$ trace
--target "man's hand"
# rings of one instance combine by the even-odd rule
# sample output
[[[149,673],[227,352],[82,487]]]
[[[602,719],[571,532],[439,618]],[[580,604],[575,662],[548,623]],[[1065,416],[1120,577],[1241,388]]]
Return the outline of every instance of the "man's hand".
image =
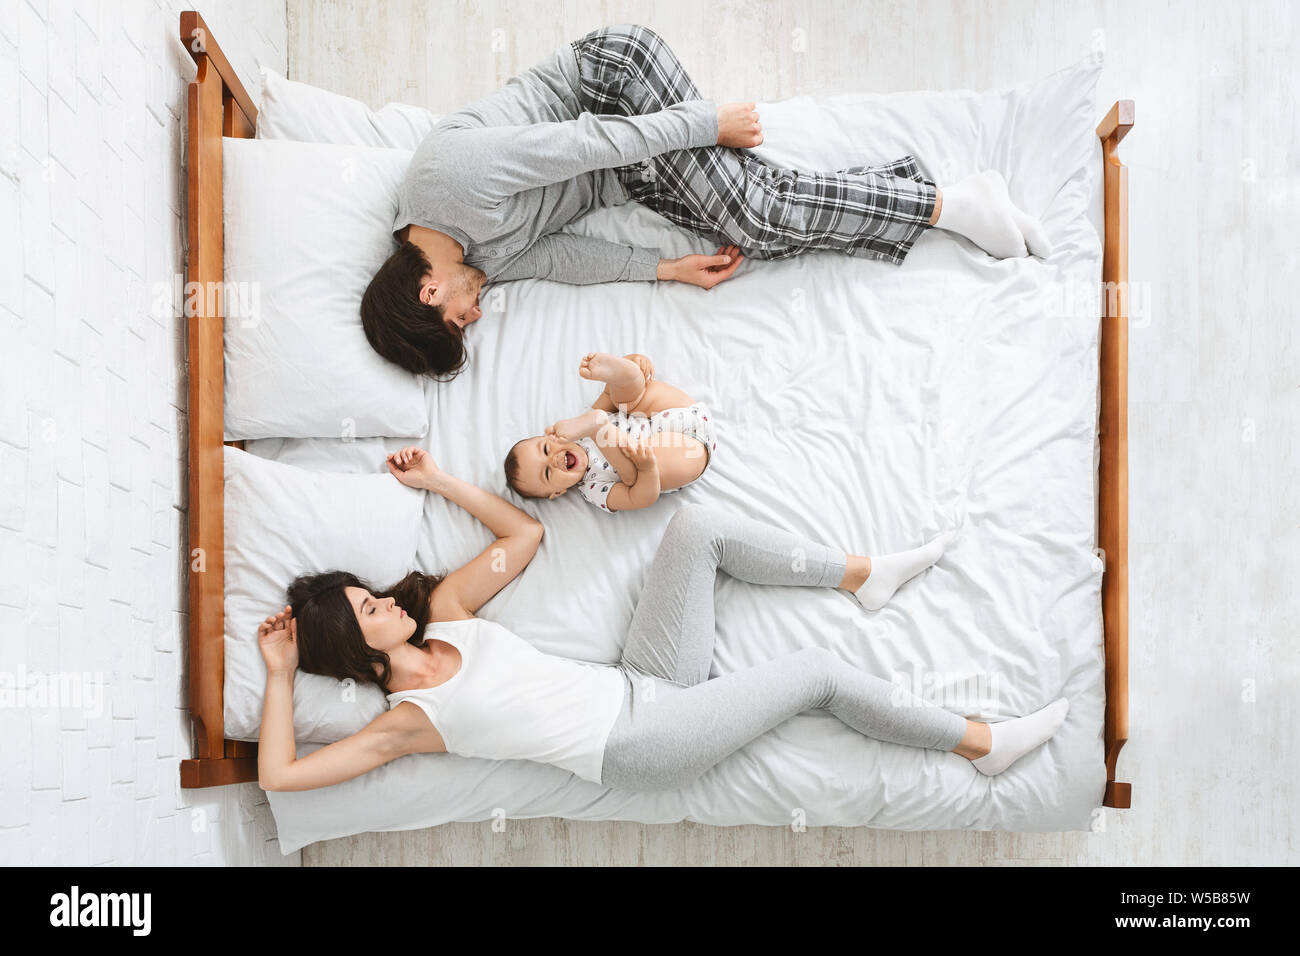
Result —
[[[675,259],[661,259],[657,272],[657,278],[662,281],[678,281],[709,289],[731,277],[745,258],[737,246],[724,246],[714,255],[690,255]]]
[[[753,148],[764,142],[755,102],[743,103],[724,104],[718,108],[718,145],[733,148]]]

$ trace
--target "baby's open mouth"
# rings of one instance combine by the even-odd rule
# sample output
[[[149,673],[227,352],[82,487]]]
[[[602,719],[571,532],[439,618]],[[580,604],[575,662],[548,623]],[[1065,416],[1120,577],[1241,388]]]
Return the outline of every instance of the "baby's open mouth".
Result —
[[[565,451],[565,470],[572,470],[576,467],[577,461],[576,455],[570,451]]]

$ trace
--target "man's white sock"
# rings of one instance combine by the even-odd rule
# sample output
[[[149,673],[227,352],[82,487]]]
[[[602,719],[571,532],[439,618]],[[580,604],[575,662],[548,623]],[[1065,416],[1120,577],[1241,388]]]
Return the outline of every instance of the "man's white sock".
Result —
[[[995,170],[987,170],[967,177],[950,186],[942,187],[942,206],[935,226],[964,236],[996,258],[1025,257],[1028,253],[1025,236],[1015,218],[1016,208],[1011,202],[1004,179]]]
[[[854,594],[860,605],[869,610],[877,610],[885,605],[902,584],[936,562],[945,551],[955,532],[949,531],[932,539],[924,545],[915,549],[871,558],[871,571],[865,583]]]
[[[1024,238],[1029,253],[1040,258],[1046,258],[1051,254],[1053,247],[1041,222],[1013,205],[1013,217]]]
[[[971,761],[979,772],[988,776],[994,776],[1004,771],[1016,761],[1051,738],[1061,726],[1069,709],[1068,698],[1059,698],[1038,711],[1022,717],[990,724],[991,748],[989,754]]]

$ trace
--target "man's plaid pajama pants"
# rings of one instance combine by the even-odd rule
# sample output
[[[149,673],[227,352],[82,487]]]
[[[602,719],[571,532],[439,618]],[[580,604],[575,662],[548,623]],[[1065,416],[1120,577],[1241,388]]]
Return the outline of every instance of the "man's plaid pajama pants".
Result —
[[[771,167],[747,150],[717,146],[669,151],[641,164],[619,167],[615,171],[631,197],[658,212],[672,222],[722,245],[735,245],[751,258],[775,260],[812,250],[833,249],[855,256],[901,262],[932,216],[937,194],[935,182],[924,178],[911,154],[881,165],[850,167],[832,172],[807,172]],[[602,28],[572,42],[579,63],[579,105],[594,114],[639,115],[657,111],[680,102],[702,97],[669,46],[653,30],[635,24]]]

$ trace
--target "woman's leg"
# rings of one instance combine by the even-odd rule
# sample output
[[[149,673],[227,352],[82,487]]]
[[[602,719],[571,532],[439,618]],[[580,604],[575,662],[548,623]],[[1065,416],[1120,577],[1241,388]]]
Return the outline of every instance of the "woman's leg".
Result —
[[[886,604],[899,587],[939,559],[953,534],[945,533],[914,549],[870,558],[844,552],[726,510],[690,503],[676,513],[666,529],[629,628],[623,661],[644,673],[687,686],[707,679],[714,641],[714,581],[719,570],[746,582],[766,585],[840,588],[854,594],[860,605],[872,611]]]
[[[964,718],[922,700],[901,687],[858,670],[823,648],[807,648],[771,661],[683,688],[656,682],[652,694],[638,688],[638,675],[632,674],[633,691],[626,709],[606,742],[601,784],[627,790],[675,789],[685,785],[752,740],[795,715],[811,709],[825,709],[865,736],[888,742],[943,751],[955,750],[974,726]]]
[[[650,207],[674,223],[723,245],[735,244],[754,258],[777,259],[816,249],[834,249],[861,256],[901,263],[913,244],[934,218],[938,192],[935,182],[923,178],[911,155],[881,165],[852,167],[832,172],[803,172],[770,167],[749,150],[714,147],[670,151],[645,162],[615,169],[630,197]],[[574,42],[580,74],[579,104],[596,114],[637,115],[658,111],[681,102],[702,97],[671,48],[654,32],[642,26],[619,25],[598,30]]]
[[[740,515],[699,504],[686,504],[673,516],[658,548],[630,626],[622,661],[642,673],[687,687],[707,680],[715,642],[714,581],[719,570],[748,583],[791,586],[838,587],[845,575],[846,553]]]

